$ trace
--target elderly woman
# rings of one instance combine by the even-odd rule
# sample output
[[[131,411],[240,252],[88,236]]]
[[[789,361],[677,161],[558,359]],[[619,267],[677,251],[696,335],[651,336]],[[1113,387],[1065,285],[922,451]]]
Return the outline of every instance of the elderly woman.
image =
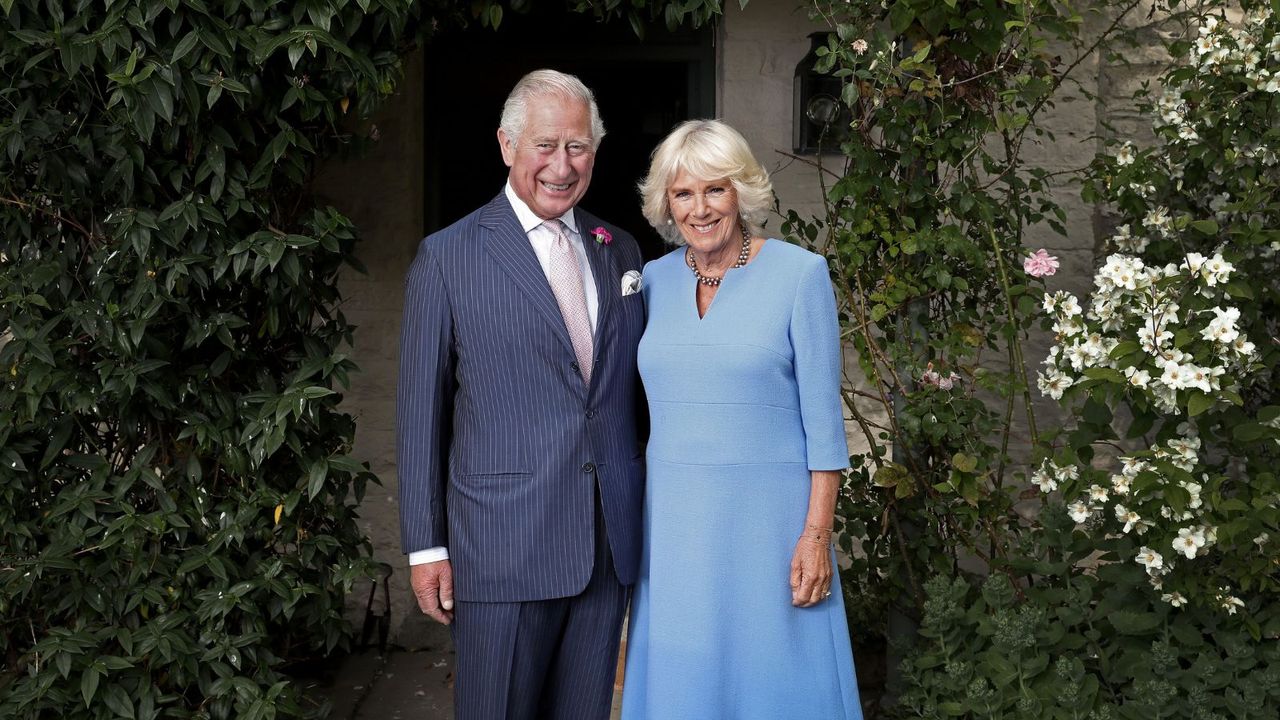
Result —
[[[831,544],[832,520],[840,476],[849,463],[839,396],[840,355],[836,309],[825,259],[798,247],[763,235],[762,222],[773,200],[770,180],[739,133],[719,121],[689,121],[676,128],[656,149],[641,189],[645,215],[660,233],[682,246],[643,268],[643,287],[649,320],[639,348],[639,366],[648,399],[652,430],[648,445],[644,552],[631,615],[622,716],[626,720],[751,720],[861,718],[848,632]]]

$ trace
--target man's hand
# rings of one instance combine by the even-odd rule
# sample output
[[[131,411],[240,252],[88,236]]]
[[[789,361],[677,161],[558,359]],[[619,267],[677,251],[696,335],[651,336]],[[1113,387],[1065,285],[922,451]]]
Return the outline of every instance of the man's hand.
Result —
[[[451,624],[453,616],[453,582],[450,560],[439,561],[411,566],[411,585],[420,608],[423,612],[437,621],[445,625]]]

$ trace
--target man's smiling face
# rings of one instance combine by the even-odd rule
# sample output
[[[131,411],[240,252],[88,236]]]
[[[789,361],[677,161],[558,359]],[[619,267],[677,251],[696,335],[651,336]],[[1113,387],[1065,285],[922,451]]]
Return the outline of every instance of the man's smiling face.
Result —
[[[539,217],[545,220],[559,217],[577,204],[589,186],[595,155],[592,137],[590,112],[586,102],[557,95],[539,95],[528,100],[524,129],[520,137],[513,140],[500,128],[498,136],[504,161],[509,168],[509,181],[515,193]]]

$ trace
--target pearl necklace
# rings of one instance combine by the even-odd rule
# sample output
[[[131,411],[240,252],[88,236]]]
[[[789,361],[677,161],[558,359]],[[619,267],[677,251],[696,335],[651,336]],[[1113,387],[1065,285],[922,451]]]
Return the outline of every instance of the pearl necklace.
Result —
[[[709,287],[718,287],[721,283],[724,276],[708,276],[701,274],[697,266],[691,247],[687,254],[687,262],[695,277],[697,282]],[[746,228],[744,224],[741,227],[743,240],[741,250],[737,260],[730,269],[742,267],[747,263],[750,252],[750,239]]]

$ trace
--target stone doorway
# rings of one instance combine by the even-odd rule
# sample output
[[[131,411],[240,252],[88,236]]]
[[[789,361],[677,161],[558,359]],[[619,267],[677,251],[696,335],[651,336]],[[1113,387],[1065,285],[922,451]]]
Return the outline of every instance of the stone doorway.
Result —
[[[680,120],[715,116],[715,75],[714,28],[667,30],[663,27],[648,27],[641,42],[625,20],[599,24],[593,18],[559,8],[545,7],[525,13],[508,12],[497,31],[477,27],[437,39],[426,49],[424,75],[424,236],[451,223],[487,202],[499,192],[507,174],[498,151],[496,132],[503,100],[516,81],[528,71],[545,66],[577,75],[595,92],[607,131],[583,207],[634,233],[647,260],[665,252],[659,237],[642,218],[636,185],[646,171],[650,152],[667,132]]]

